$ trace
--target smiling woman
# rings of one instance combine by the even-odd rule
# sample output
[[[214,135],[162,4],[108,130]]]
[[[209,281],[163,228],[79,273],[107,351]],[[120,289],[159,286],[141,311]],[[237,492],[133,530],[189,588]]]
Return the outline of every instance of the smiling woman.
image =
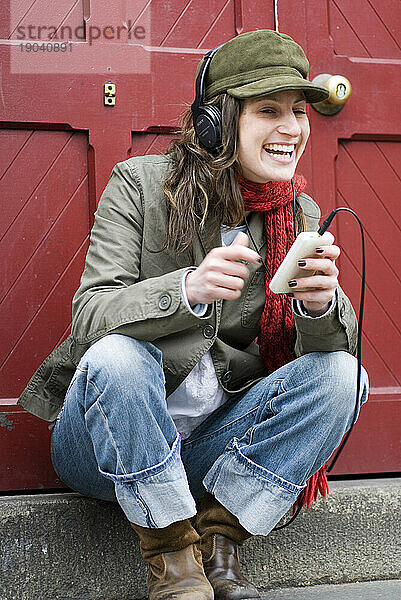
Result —
[[[258,183],[265,183],[269,181],[289,181],[293,176],[298,162],[303,152],[310,133],[309,122],[306,112],[306,101],[303,93],[298,91],[282,91],[259,98],[249,98],[244,101],[239,120],[238,145],[238,158],[243,176]]]
[[[141,552],[149,567],[149,600],[233,600],[260,598],[258,591],[241,573],[237,547],[253,535],[267,535],[294,504],[307,502],[318,490],[327,493],[324,465],[352,423],[354,417],[356,321],[350,302],[338,286],[335,260],[340,250],[334,245],[317,248],[298,267],[317,273],[288,282],[292,292],[280,298],[269,289],[270,274],[275,272],[288,251],[298,230],[318,228],[319,208],[304,192],[305,179],[294,172],[310,135],[305,103],[326,99],[327,91],[307,80],[309,64],[302,49],[288,36],[267,29],[241,34],[206,55],[198,68],[195,104],[184,114],[182,132],[165,156],[135,157],[116,165],[98,206],[81,285],[74,296],[72,334],[38,369],[19,402],[34,414],[54,422],[51,449],[53,465],[61,480],[81,494],[118,503],[139,537]],[[367,380],[364,373],[360,402],[367,400]]]

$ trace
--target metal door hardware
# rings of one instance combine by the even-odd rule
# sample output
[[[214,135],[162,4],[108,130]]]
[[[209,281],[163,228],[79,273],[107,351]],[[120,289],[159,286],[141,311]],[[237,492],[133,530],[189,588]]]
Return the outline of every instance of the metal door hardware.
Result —
[[[104,85],[104,105],[107,106],[114,106],[116,101],[116,88],[115,84],[111,83],[107,83],[105,84]]]
[[[352,88],[350,81],[345,77],[340,75],[320,74],[313,79],[313,83],[315,83],[326,88],[330,94],[327,100],[312,104],[313,108],[319,113],[327,116],[336,114],[341,111],[351,94]]]

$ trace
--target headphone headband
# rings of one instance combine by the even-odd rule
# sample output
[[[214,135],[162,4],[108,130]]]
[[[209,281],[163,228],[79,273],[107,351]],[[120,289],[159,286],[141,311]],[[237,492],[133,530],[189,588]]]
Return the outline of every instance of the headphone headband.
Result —
[[[193,123],[194,129],[201,145],[209,150],[217,148],[220,144],[222,123],[221,122],[221,111],[215,106],[203,105],[203,99],[206,75],[210,63],[213,57],[223,44],[222,44],[206,53],[196,79],[195,92],[195,99],[191,106]]]
[[[204,85],[207,71],[209,64],[214,55],[222,46],[221,45],[207,52],[204,57],[203,61],[196,79],[196,93],[195,98],[193,104],[197,107],[201,105],[203,100],[204,89]]]

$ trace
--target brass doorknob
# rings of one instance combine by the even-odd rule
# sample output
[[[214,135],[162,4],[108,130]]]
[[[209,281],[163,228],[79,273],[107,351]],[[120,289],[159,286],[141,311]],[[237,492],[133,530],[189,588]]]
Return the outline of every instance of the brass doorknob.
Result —
[[[332,115],[338,113],[344,106],[351,94],[352,88],[350,81],[345,77],[340,75],[320,74],[313,79],[313,83],[315,83],[326,88],[329,92],[329,96],[327,100],[312,104],[314,109],[321,114],[326,115]]]

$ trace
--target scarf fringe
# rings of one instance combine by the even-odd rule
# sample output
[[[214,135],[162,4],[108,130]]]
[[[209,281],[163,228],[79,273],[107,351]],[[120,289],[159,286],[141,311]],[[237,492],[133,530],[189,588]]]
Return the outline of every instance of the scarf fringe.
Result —
[[[308,510],[313,500],[316,501],[319,493],[320,493],[322,497],[326,497],[329,492],[329,486],[326,474],[326,463],[315,474],[310,477],[306,484],[306,486],[299,495],[293,506],[293,515],[299,507],[306,507]]]

